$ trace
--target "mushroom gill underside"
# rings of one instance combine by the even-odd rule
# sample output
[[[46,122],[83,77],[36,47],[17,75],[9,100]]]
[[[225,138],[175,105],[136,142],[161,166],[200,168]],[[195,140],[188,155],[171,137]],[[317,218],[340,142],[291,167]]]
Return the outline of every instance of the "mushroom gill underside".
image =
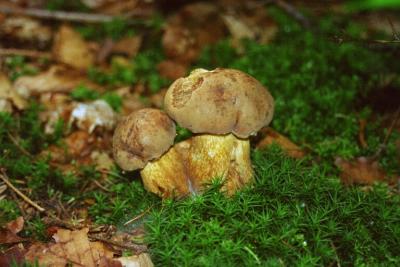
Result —
[[[195,136],[176,144],[172,147],[160,158],[147,164],[145,168],[141,170],[141,174],[144,185],[147,190],[156,194],[164,198],[175,197],[180,197],[199,193],[204,190],[207,184],[210,184],[213,179],[218,178],[222,179],[223,183],[222,189],[227,195],[231,195],[245,185],[253,181],[253,172],[250,159],[250,144],[248,139],[239,139],[232,134],[224,135],[212,135],[204,134]]]

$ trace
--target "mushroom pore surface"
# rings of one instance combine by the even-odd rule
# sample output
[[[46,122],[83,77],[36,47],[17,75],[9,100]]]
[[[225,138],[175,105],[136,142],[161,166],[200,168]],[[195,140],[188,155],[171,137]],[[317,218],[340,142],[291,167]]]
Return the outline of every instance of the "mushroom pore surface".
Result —
[[[121,121],[118,125],[114,133],[113,140],[113,150],[114,158],[119,166],[123,169],[130,171],[142,168],[145,166],[148,161],[158,158],[168,150],[173,144],[176,133],[174,122],[170,119],[166,113],[156,109],[147,108],[135,111]]]
[[[274,111],[274,101],[268,90],[259,82],[254,78],[247,74],[238,70],[230,69],[216,69],[212,71],[208,71],[203,69],[196,69],[187,77],[178,79],[171,85],[166,94],[164,101],[165,110],[178,124],[196,133],[223,134],[233,133],[240,138],[246,138],[250,135],[254,134],[263,127],[269,124],[272,119]]]

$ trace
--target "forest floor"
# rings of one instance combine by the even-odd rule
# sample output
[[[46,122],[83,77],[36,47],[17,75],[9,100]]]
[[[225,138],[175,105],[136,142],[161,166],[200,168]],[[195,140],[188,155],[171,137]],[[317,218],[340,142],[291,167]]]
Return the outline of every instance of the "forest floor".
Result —
[[[0,266],[124,266],[138,262],[142,266],[304,266],[400,266],[400,261],[400,17],[399,8],[359,7],[344,1],[332,1],[324,5],[308,1],[140,1],[52,1],[0,1]],[[162,108],[164,96],[169,84],[196,68],[234,68],[250,74],[268,88],[275,100],[275,114],[272,123],[251,140],[251,157],[255,173],[255,182],[229,197],[220,192],[223,181],[216,179],[203,194],[181,199],[162,199],[144,189],[139,172],[124,172],[114,162],[112,152],[112,135],[118,120],[136,110],[147,107]],[[182,140],[191,134],[181,128],[176,139]]]

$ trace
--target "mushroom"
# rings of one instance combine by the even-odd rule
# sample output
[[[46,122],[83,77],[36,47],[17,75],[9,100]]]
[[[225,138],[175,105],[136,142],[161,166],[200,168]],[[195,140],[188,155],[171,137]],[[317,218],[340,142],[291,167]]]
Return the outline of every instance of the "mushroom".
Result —
[[[172,146],[175,133],[175,126],[165,113],[152,109],[145,109],[134,112],[121,122],[115,131],[113,143],[116,162],[125,170],[133,170],[143,168],[140,173],[146,189],[164,198],[169,197],[180,197],[201,192],[213,178],[221,178],[224,182],[222,189],[229,195],[253,180],[253,173],[250,157],[250,145],[248,137],[270,123],[273,115],[274,104],[272,96],[258,81],[241,71],[229,69],[217,69],[213,71],[199,69],[192,72],[188,77],[179,79],[172,84],[166,94],[164,104],[167,114],[181,126],[187,128],[197,134]]]
[[[264,86],[254,78],[243,72],[232,69],[223,69],[219,68],[212,71],[208,71],[203,69],[196,69],[187,77],[178,79],[171,85],[166,94],[164,104],[166,112],[181,126],[187,128],[194,133],[226,134],[231,133],[235,134],[238,138],[248,138],[249,135],[253,135],[263,127],[269,124],[273,117],[274,103],[272,96]]]
[[[148,168],[142,173],[152,184],[153,192],[162,195],[156,188],[165,188],[165,180],[173,181],[169,185],[185,182],[187,189],[173,188],[176,192],[188,193],[186,192],[196,193],[202,190],[205,184],[209,183],[211,179],[218,177],[224,180],[223,190],[229,195],[233,194],[236,190],[249,183],[253,180],[253,172],[250,159],[250,145],[248,137],[255,134],[263,127],[269,124],[272,119],[274,108],[274,101],[268,90],[252,77],[240,71],[231,69],[218,69],[211,71],[196,69],[188,77],[178,79],[171,85],[166,94],[164,104],[166,112],[181,126],[187,128],[198,135],[177,144],[168,151],[164,157],[175,164],[169,165],[168,173],[173,173],[171,177],[160,165]],[[168,165],[165,159],[164,166]]]
[[[173,145],[176,134],[175,125],[165,112],[156,109],[148,108],[144,108],[133,112],[122,120],[119,123],[114,133],[113,140],[113,155],[116,162],[123,170],[131,171],[139,169],[145,169],[149,162],[160,157]]]

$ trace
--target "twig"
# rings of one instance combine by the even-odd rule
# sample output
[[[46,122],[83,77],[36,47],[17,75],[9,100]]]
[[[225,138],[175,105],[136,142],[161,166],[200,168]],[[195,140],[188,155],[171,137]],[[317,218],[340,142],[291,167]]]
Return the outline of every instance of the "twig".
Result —
[[[107,192],[112,192],[110,190],[105,187],[99,182],[97,180],[93,180],[93,183],[101,189]]]
[[[306,28],[310,28],[311,26],[311,24],[308,18],[306,17],[292,5],[285,1],[281,0],[275,0],[271,2],[276,5],[276,6],[280,8],[295,19],[296,20],[304,27]]]
[[[7,176],[7,175],[3,169],[1,169],[0,179],[1,179],[17,194],[25,201],[32,206],[41,212],[44,212],[45,210],[45,209],[41,207],[30,199],[28,197],[15,187],[12,184],[9,180]]]
[[[23,148],[15,138],[13,135],[8,132],[7,131],[8,135],[8,136],[12,142],[21,152],[22,153],[30,158],[34,157],[27,151],[27,150]]]
[[[53,11],[31,8],[15,8],[4,6],[0,6],[0,12],[9,15],[22,15],[34,17],[38,18],[47,19],[66,21],[76,22],[95,23],[100,23],[109,22],[116,18],[109,15],[101,14],[97,14],[77,12]]]
[[[154,205],[152,205],[143,212],[131,219],[125,223],[124,222],[124,226],[125,226],[141,218],[147,213],[150,211],[153,206]]]
[[[27,57],[36,58],[40,58],[45,57],[49,58],[52,56],[51,53],[33,50],[18,49],[10,48],[0,48],[0,56],[15,56],[15,55]]]
[[[134,244],[128,244],[124,243],[124,244],[117,242],[95,235],[89,235],[89,239],[90,238],[97,241],[101,241],[110,245],[126,249],[130,249],[135,251],[136,252],[141,253],[147,251],[147,247],[146,245]]]
[[[379,145],[379,148],[375,154],[372,158],[372,159],[376,159],[380,157],[380,156],[386,149],[387,144],[395,126],[396,125],[398,120],[399,120],[400,114],[400,106],[396,111],[394,118],[390,126],[382,144]]]
[[[388,20],[392,30],[392,32],[394,39],[400,41],[400,36],[396,31],[392,21],[389,17]]]

